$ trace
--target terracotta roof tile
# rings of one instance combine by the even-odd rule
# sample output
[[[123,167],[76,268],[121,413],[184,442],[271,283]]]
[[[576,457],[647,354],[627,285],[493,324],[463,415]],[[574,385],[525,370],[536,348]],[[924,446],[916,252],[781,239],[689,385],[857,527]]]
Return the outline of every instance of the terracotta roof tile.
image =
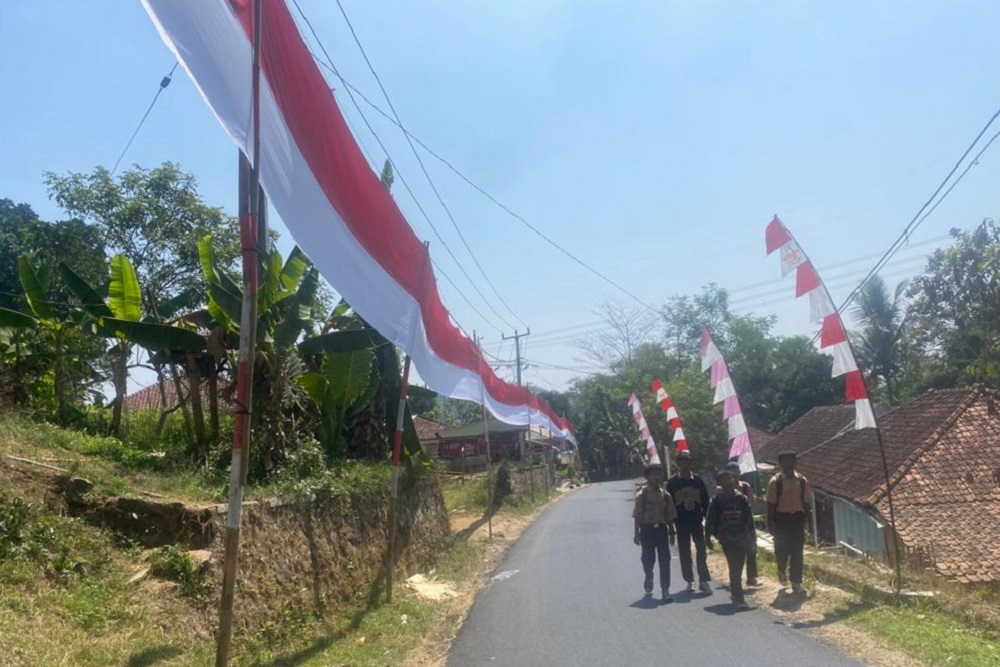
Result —
[[[447,426],[419,415],[413,417],[414,426],[420,442],[437,440],[439,432],[447,428]]]
[[[778,456],[782,451],[794,451],[798,453],[811,449],[835,436],[844,429],[853,423],[855,412],[853,405],[840,405],[836,406],[823,406],[814,408],[766,442],[761,445],[757,439],[753,440],[756,460],[776,464]],[[750,437],[754,438],[756,434],[752,433]]]
[[[127,411],[150,410],[159,410],[161,406],[161,399],[158,385],[154,383],[125,397],[125,403]],[[177,393],[173,381],[169,379],[165,384],[165,391],[167,403],[167,410],[177,407]],[[206,381],[200,384],[200,391],[203,403],[207,406],[209,398],[209,386]],[[230,403],[224,391],[220,391],[219,401],[220,407],[225,406],[228,410]],[[183,391],[187,396],[188,390],[188,384],[186,378],[181,377],[180,382]],[[228,381],[220,376],[218,384],[220,389],[228,384]]]

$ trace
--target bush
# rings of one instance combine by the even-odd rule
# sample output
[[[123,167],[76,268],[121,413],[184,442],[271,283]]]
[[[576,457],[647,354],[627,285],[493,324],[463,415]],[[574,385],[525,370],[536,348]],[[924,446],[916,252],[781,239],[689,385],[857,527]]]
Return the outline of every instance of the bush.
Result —
[[[169,545],[160,549],[150,557],[150,572],[155,576],[178,583],[182,594],[191,598],[202,601],[208,600],[213,585],[207,580],[204,568],[195,564],[189,553],[173,545]]]
[[[494,510],[503,504],[504,500],[513,494],[514,490],[514,486],[512,472],[512,467],[508,460],[504,460],[497,470],[494,487]]]

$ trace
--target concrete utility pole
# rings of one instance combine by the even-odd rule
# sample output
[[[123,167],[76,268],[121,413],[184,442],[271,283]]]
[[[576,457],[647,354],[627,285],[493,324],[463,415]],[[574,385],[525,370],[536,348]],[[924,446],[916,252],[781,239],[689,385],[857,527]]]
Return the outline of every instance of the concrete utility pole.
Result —
[[[522,368],[521,359],[521,352],[520,339],[529,336],[531,332],[529,327],[526,333],[519,333],[516,329],[514,335],[509,337],[503,334],[502,335],[502,340],[515,340],[516,356],[516,379],[518,386],[522,386],[522,379],[521,372]]]

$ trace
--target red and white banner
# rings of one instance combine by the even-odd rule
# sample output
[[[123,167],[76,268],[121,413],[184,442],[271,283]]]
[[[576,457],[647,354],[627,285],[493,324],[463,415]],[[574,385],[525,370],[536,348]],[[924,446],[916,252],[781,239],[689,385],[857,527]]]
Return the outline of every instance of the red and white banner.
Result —
[[[481,403],[500,420],[511,424],[540,425],[575,443],[570,423],[557,415],[548,403],[525,389],[500,380],[472,342],[453,323],[439,296],[433,270],[423,271],[424,247],[361,153],[344,120],[334,96],[302,38],[284,0],[263,2],[260,107],[261,183],[272,204],[294,238],[323,275],[367,322],[411,357],[426,385],[442,395]],[[253,2],[247,0],[141,0],[162,38],[190,77],[228,135],[245,154],[252,155],[251,84]]]
[[[831,299],[829,292],[809,259],[780,219],[776,215],[766,228],[766,249],[768,255],[779,250],[782,274],[786,275],[794,269],[796,273],[796,297],[809,296],[811,322],[822,322],[820,348],[833,354],[832,377],[845,376],[846,389],[845,397],[848,402],[854,401],[856,409],[856,429],[876,428],[876,422],[863,376],[859,369],[841,318]]]
[[[673,440],[676,444],[676,451],[687,451],[688,447],[686,438],[679,415],[673,402],[663,387],[662,382],[658,379],[654,379],[652,383],[651,390],[656,396],[656,400],[662,410],[666,413],[666,417],[670,426],[673,431]]]
[[[630,409],[641,438],[646,441],[647,457],[647,465],[660,465],[661,463],[657,448],[651,434],[650,430],[642,412],[641,405],[638,398],[635,393],[631,393],[627,403]]]
[[[712,339],[709,330],[703,326],[700,346],[702,371],[710,371],[710,385],[715,391],[714,404],[723,403],[723,420],[727,423],[728,437],[731,442],[728,458],[737,460],[740,466],[741,473],[756,472],[756,464],[749,433],[742,414],[738,397],[731,379],[725,359]]]

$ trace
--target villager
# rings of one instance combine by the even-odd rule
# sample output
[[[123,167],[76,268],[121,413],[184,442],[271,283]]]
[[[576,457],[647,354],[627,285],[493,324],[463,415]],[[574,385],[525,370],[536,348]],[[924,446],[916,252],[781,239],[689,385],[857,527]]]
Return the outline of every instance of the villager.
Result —
[[[779,580],[783,587],[788,581],[788,566],[790,561],[790,575],[793,593],[806,593],[802,586],[803,568],[803,554],[807,521],[813,502],[813,492],[807,479],[795,471],[796,453],[789,451],[780,453],[778,460],[782,470],[771,479],[767,492],[767,530],[774,538],[775,555]]]
[[[692,472],[692,458],[689,451],[685,450],[677,453],[677,462],[679,470],[667,483],[667,489],[673,500],[677,510],[677,543],[683,579],[687,582],[686,592],[694,592],[694,573],[692,568],[691,545],[693,541],[696,551],[696,560],[700,592],[707,594],[711,593],[710,581],[711,577],[707,563],[706,543],[703,522],[709,499],[707,488],[702,478]]]
[[[732,471],[725,469],[718,473],[717,481],[723,490],[712,498],[707,511],[705,532],[708,538],[715,537],[719,540],[727,560],[728,565],[731,599],[738,608],[750,608],[746,603],[741,581],[744,563],[752,541],[755,537],[752,508],[746,496],[737,490],[738,478]]]
[[[644,573],[644,591],[646,596],[652,596],[654,580],[654,565],[659,561],[660,584],[663,602],[673,602],[669,592],[670,584],[670,546],[675,540],[675,522],[677,518],[677,513],[671,497],[662,487],[665,476],[663,465],[646,465],[644,473],[647,481],[636,495],[633,513],[635,531],[634,536],[634,544],[641,546],[641,561]]]

